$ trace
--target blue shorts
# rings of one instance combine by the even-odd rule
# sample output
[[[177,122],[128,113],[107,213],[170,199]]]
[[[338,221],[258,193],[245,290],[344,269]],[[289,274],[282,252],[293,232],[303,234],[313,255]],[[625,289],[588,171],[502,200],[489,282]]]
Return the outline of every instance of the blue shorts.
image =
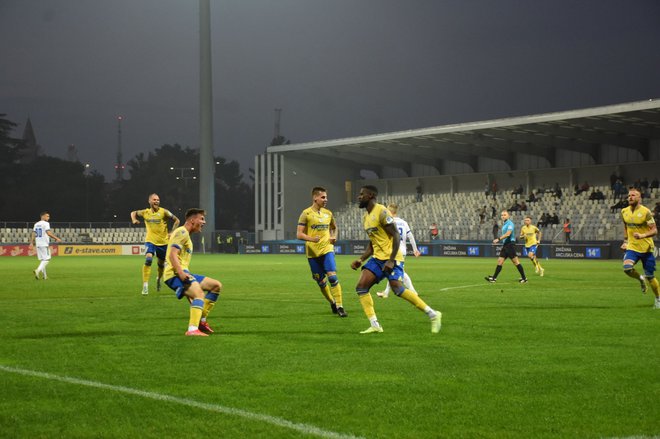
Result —
[[[656,262],[654,257],[653,252],[641,253],[631,250],[627,250],[624,255],[624,260],[632,260],[634,264],[641,260],[643,267],[645,276],[649,277],[653,277],[656,269]]]
[[[523,251],[524,256],[526,256],[530,253],[534,253],[536,256],[537,250],[537,246],[536,244],[528,247],[525,247]]]
[[[164,260],[166,257],[167,245],[157,246],[152,243],[148,242],[145,243],[145,249],[146,247],[145,253],[151,253],[155,255],[158,259]]]
[[[312,258],[308,258],[308,262],[314,279],[318,281],[322,280],[328,272],[337,272],[336,267],[335,256],[334,252],[330,252],[326,254],[318,257]]]
[[[185,286],[182,280],[177,276],[172,277],[172,278],[165,280],[165,284],[170,288],[175,291],[177,299],[181,299],[185,294],[186,284]],[[192,274],[188,271],[184,270],[185,273],[190,274],[194,277],[196,281],[200,283],[204,280],[206,276],[202,275]]]
[[[404,273],[404,263],[400,261],[396,261],[396,263],[391,273],[387,273],[383,271],[383,267],[386,261],[384,260],[379,260],[372,257],[363,265],[362,270],[369,270],[375,275],[376,279],[376,283],[380,282],[383,279],[403,281]]]

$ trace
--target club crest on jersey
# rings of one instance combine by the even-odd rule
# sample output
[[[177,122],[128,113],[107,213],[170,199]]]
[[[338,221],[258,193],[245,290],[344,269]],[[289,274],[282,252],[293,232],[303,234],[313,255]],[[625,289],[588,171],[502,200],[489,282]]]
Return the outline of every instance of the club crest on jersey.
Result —
[[[385,220],[386,224],[392,224],[394,221],[393,217],[389,216],[387,216]]]

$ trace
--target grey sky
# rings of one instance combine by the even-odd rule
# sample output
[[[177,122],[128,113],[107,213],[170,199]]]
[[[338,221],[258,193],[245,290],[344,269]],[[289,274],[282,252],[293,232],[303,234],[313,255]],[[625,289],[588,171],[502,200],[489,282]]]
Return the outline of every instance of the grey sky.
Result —
[[[244,174],[273,136],[274,108],[283,108],[281,133],[295,143],[617,103],[660,97],[660,1],[654,0],[514,0],[232,0],[211,0],[214,92],[214,140],[216,154],[239,161]],[[15,133],[20,135],[29,114],[39,142],[47,154],[65,157],[67,145],[75,143],[81,159],[111,178],[117,142],[116,115],[122,115],[124,161],[169,142],[198,147],[198,0],[0,0],[0,112],[21,125]]]

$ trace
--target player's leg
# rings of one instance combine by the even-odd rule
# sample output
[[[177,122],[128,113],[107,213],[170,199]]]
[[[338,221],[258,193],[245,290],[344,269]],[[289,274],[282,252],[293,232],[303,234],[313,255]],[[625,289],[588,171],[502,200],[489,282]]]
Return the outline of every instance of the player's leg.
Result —
[[[312,277],[319,287],[322,294],[325,298],[330,304],[333,313],[336,313],[336,305],[331,293],[330,288],[328,284],[323,266],[323,261],[319,258],[308,258],[308,262],[312,273]]]
[[[539,268],[533,250],[530,249],[532,248],[527,248],[526,251],[527,255],[530,260],[532,264],[535,268],[535,272],[537,273],[539,272]]]
[[[194,280],[191,284],[189,284],[185,291],[185,295],[190,299],[190,313],[188,329],[185,335],[193,336],[206,335],[199,330],[199,326],[204,306],[204,293],[198,281]]]
[[[46,267],[50,262],[51,257],[50,250],[49,246],[39,248],[40,252],[39,254],[39,258],[41,262],[39,267],[37,270],[41,273],[44,280],[48,278],[47,273]]]
[[[645,276],[646,280],[651,287],[655,297],[654,308],[656,309],[660,309],[660,284],[655,276],[656,266],[656,262],[652,251],[644,254],[643,259],[643,264]]]
[[[219,297],[219,295],[222,289],[222,285],[220,281],[212,278],[199,275],[192,275],[197,278],[203,291],[205,292],[204,300],[204,306],[202,310],[202,314],[199,326],[200,330],[209,333],[213,333],[214,331],[207,322],[207,318],[209,314],[214,307]]]
[[[343,307],[343,301],[342,288],[337,276],[336,267],[336,263],[333,251],[323,256],[323,269],[327,276],[327,280],[330,286],[330,292],[335,304],[338,316],[341,317],[348,317]]]
[[[383,332],[383,330],[377,318],[372,297],[369,292],[370,288],[383,277],[382,268],[381,263],[377,262],[374,258],[370,258],[362,268],[359,280],[356,286],[356,291],[358,295],[362,308],[370,323],[370,328],[360,332],[365,334]]]
[[[142,278],[143,282],[142,295],[148,295],[148,284],[151,273],[151,269],[155,252],[154,246],[150,243],[146,243],[145,246],[146,246],[145,259],[142,269]]]
[[[623,268],[625,274],[639,282],[642,293],[646,293],[647,289],[646,283],[644,277],[638,273],[634,266],[641,256],[641,254],[637,252],[631,250],[627,250],[624,255]]]
[[[439,332],[441,325],[441,313],[433,309],[422,300],[418,294],[405,287],[402,281],[404,272],[403,267],[396,265],[392,273],[388,276],[388,280],[393,292],[398,296],[407,301],[426,314],[431,319],[432,325],[432,332],[435,333]]]
[[[391,291],[391,289],[389,283],[387,283],[385,288],[382,292],[380,291],[379,291],[376,293],[378,297],[387,298],[388,298]]]
[[[544,270],[539,261],[538,258],[536,248],[537,250],[537,245],[533,246],[534,250],[530,253],[532,253],[533,260],[532,261],[536,267],[535,272],[539,274],[542,278],[544,275]]]
[[[411,279],[408,274],[404,271],[403,278],[403,283],[406,289],[410,290],[415,293],[417,293],[416,289],[415,289]],[[388,285],[389,287],[389,282]]]
[[[158,260],[157,263],[158,266],[157,271],[157,277],[156,290],[160,292],[163,274],[164,270],[167,246],[166,245],[162,246],[156,246],[156,256]]]

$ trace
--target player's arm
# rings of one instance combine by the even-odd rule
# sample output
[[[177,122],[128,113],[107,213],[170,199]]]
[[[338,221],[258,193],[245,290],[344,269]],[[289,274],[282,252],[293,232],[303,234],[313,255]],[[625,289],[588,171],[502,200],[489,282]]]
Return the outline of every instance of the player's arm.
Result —
[[[417,247],[414,235],[410,229],[409,228],[406,232],[406,238],[409,243],[410,243],[413,250],[413,253],[415,257],[419,257],[421,253],[420,252]]]
[[[33,229],[30,235],[30,237],[29,246],[31,247],[35,245],[36,234]]]
[[[362,264],[362,263],[370,257],[373,253],[373,246],[371,242],[369,242],[369,244],[362,255],[357,259],[351,263],[351,267],[353,270],[357,270]]]
[[[393,240],[392,243],[392,252],[389,259],[384,263],[383,271],[392,271],[396,263],[396,257],[398,253],[400,245],[400,237],[399,232],[397,228],[393,222],[388,224],[384,224],[383,227],[387,234],[391,236]]]
[[[170,212],[170,217],[173,221],[172,230],[176,229],[180,225],[180,221],[178,217]]]
[[[185,283],[189,283],[192,276],[188,275],[183,269],[180,263],[179,259],[180,249],[176,246],[172,245],[170,248],[170,253],[168,262],[170,263],[173,268],[173,271],[176,273],[177,277]]]
[[[46,233],[47,235],[58,242],[62,242],[63,241],[52,232],[49,230],[47,230]]]
[[[135,210],[137,211],[132,211],[130,214],[131,220],[133,224],[139,224],[139,219],[138,221],[137,216],[143,216],[142,213],[142,211],[139,211]]]
[[[320,236],[310,236],[305,233],[307,226],[307,217],[304,212],[303,212],[299,218],[297,229],[297,233],[296,235],[297,239],[309,242],[320,242]]]
[[[627,250],[627,245],[628,237],[627,226],[624,219],[623,225],[624,229],[624,236],[622,244],[620,247],[623,250]],[[622,220],[623,218],[623,213],[622,215]]]
[[[329,227],[329,241],[331,244],[335,244],[337,239],[338,233],[338,228],[335,221],[333,216],[331,219]]]
[[[657,227],[654,220],[652,215],[649,210],[649,212],[646,219],[647,219],[647,225],[649,229],[649,231],[645,233],[642,233],[636,232],[632,235],[637,239],[642,239],[650,237],[657,235]]]
[[[543,234],[541,230],[537,228],[537,244],[540,245]]]
[[[502,241],[508,237],[512,234],[512,230],[508,230],[506,233],[498,238],[494,239],[494,243]]]

